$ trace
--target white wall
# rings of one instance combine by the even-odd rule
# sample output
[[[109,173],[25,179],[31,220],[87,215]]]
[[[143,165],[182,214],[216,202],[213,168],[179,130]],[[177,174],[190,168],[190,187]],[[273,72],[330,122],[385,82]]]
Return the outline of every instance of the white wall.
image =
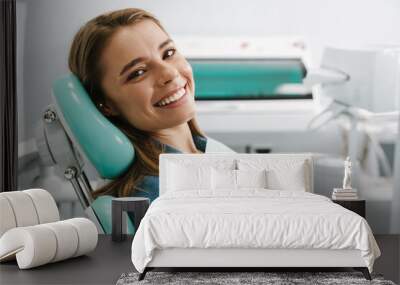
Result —
[[[38,121],[45,106],[51,102],[50,91],[52,82],[58,77],[68,72],[67,65],[68,50],[73,35],[84,22],[103,12],[128,7],[140,7],[157,15],[171,35],[206,35],[213,36],[236,35],[259,36],[282,35],[299,35],[305,38],[316,62],[320,59],[323,45],[351,45],[359,43],[400,43],[400,1],[394,0],[339,0],[333,1],[311,0],[298,1],[286,0],[261,0],[245,1],[223,0],[218,1],[208,0],[199,1],[177,0],[126,1],[86,0],[17,0],[18,40],[17,44],[19,124],[19,141],[25,141],[34,135],[34,125]]]

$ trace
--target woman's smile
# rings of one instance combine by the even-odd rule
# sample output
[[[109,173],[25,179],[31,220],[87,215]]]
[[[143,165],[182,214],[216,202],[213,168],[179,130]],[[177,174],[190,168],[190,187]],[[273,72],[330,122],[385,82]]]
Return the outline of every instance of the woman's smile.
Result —
[[[156,107],[161,108],[175,108],[181,106],[187,102],[187,93],[188,95],[187,86],[187,82],[184,86],[180,88],[171,95],[166,96],[161,100],[155,104]]]

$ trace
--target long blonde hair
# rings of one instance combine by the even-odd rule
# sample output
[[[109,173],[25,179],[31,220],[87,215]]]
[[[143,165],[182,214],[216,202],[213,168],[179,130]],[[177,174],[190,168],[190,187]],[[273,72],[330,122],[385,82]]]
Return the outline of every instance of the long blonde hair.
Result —
[[[150,20],[157,24],[164,31],[165,31],[160,22],[152,15],[144,10],[133,8],[128,8],[103,14],[96,17],[86,23],[77,33],[74,38],[70,49],[69,58],[69,67],[72,73],[78,77],[89,94],[90,97],[101,113],[103,111],[99,107],[105,100],[105,96],[100,83],[103,74],[98,63],[103,50],[111,37],[119,28],[130,25],[135,24],[144,20]],[[119,116],[109,116],[108,119],[124,133],[132,143],[135,149],[135,159],[126,172],[116,179],[92,193],[95,198],[101,195],[128,196],[135,191],[135,186],[142,180],[145,175],[153,175],[158,176],[159,172],[158,165],[159,159],[159,155],[165,151],[164,146],[153,140],[148,132],[136,128],[130,124],[123,118]],[[194,117],[188,123],[192,135],[195,135],[206,136],[200,129]]]

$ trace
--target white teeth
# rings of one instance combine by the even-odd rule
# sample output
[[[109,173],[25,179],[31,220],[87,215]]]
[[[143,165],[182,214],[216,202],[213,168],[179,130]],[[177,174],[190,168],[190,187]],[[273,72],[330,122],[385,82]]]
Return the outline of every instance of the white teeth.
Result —
[[[176,101],[182,97],[185,93],[185,89],[183,88],[181,88],[174,94],[170,96],[169,97],[162,100],[155,105],[160,106],[164,106],[175,101]]]

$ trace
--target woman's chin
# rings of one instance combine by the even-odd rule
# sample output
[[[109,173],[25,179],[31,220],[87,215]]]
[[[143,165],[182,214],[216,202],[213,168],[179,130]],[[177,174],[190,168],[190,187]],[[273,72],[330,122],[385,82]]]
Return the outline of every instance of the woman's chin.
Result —
[[[167,128],[171,128],[176,127],[185,123],[186,123],[195,118],[196,114],[194,110],[190,113],[187,113],[183,116],[177,116],[173,118],[171,117],[169,118],[168,123],[165,121],[163,122],[167,123],[164,125],[165,130]]]

